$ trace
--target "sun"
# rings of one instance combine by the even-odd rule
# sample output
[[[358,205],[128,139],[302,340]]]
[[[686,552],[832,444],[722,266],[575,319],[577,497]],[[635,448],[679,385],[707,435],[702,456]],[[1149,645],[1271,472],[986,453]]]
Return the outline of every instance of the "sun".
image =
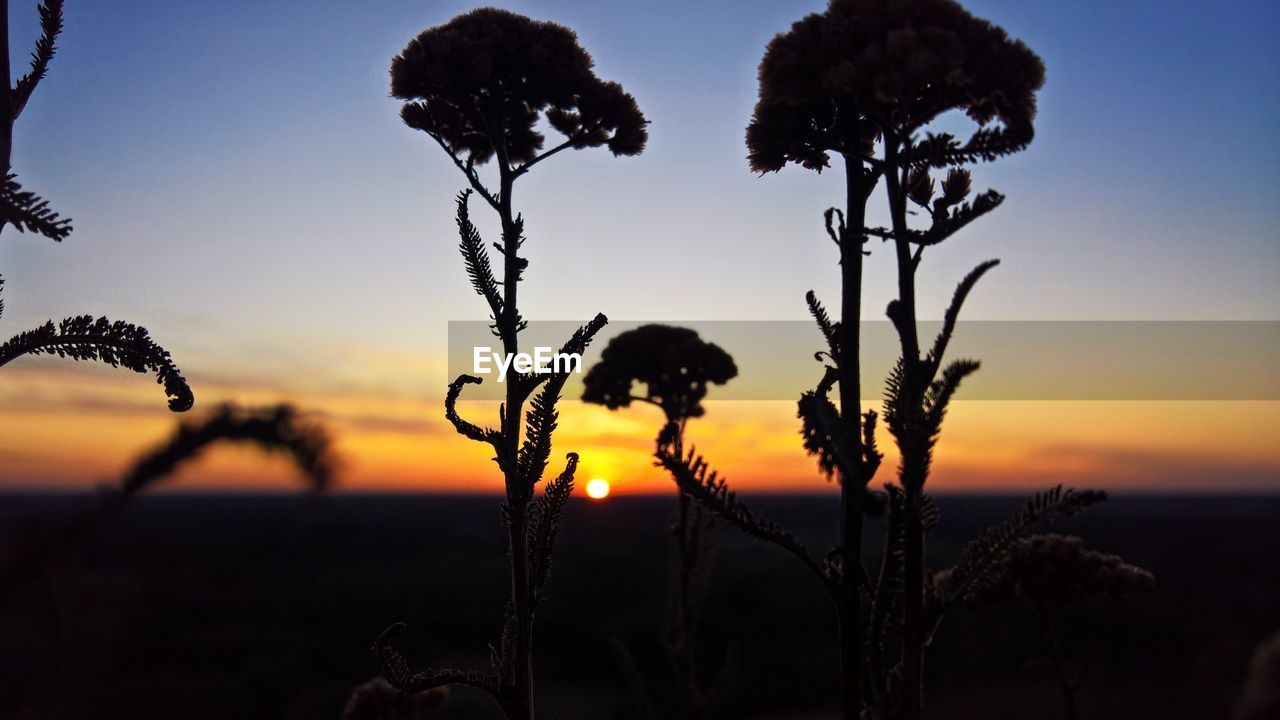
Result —
[[[586,493],[592,499],[597,500],[601,500],[607,497],[610,493],[610,484],[606,479],[596,478],[589,481],[586,486]]]

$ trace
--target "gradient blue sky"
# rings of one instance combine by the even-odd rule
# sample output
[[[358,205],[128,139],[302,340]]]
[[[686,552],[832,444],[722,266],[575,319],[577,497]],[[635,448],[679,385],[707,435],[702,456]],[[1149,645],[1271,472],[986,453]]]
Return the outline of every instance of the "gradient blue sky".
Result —
[[[9,231],[0,240],[9,332],[78,312],[106,313],[148,325],[195,380],[269,384],[302,372],[408,393],[440,393],[440,376],[343,376],[351,352],[443,353],[447,320],[485,317],[459,266],[450,205],[463,180],[427,137],[403,127],[386,89],[389,59],[417,32],[474,6],[466,2],[223,1],[212,3],[71,0],[54,65],[17,126],[14,166],[22,180],[75,220],[76,232],[62,245]],[[976,185],[996,187],[1010,197],[999,211],[931,255],[922,279],[922,314],[938,317],[955,281],[980,259],[1004,259],[965,308],[973,319],[1280,319],[1280,133],[1280,5],[1265,1],[1203,2],[970,0],[970,11],[999,23],[1042,55],[1049,71],[1032,149],[977,173]],[[639,158],[615,159],[602,150],[559,155],[522,181],[515,200],[528,219],[530,265],[521,310],[534,319],[581,319],[599,310],[619,319],[795,319],[805,317],[804,291],[837,296],[834,251],[822,230],[820,212],[843,195],[840,176],[792,169],[762,178],[748,172],[742,134],[756,96],[756,67],[767,40],[824,2],[527,1],[498,4],[575,27],[603,77],[624,83],[652,122],[649,149]],[[888,252],[876,251],[870,261],[865,307],[875,318],[892,293]],[[36,34],[34,0],[11,3],[15,69]]]
[[[438,341],[444,319],[484,316],[457,269],[448,206],[461,181],[426,138],[401,126],[385,86],[388,60],[414,33],[473,5],[453,2],[229,2],[70,2],[59,55],[17,130],[16,171],[76,220],[77,233],[62,246],[6,232],[1,252],[13,320],[98,308],[145,320],[174,343],[270,342],[282,332],[394,344]],[[982,257],[999,256],[1007,262],[969,306],[973,318],[1279,319],[1280,143],[1280,6],[1270,2],[1025,2],[978,0],[967,5],[1029,43],[1047,62],[1038,136],[1030,151],[979,174],[1010,197],[1005,209],[936,255],[923,284],[939,290],[924,302],[936,312],[954,277]],[[639,158],[615,160],[603,152],[584,152],[549,163],[519,189],[533,244],[526,304],[532,317],[577,319],[597,309],[625,318],[799,318],[810,286],[833,293],[837,279],[818,213],[839,197],[841,180],[796,169],[761,178],[747,172],[742,137],[755,95],[755,68],[766,40],[820,2],[592,2],[507,2],[512,9],[575,26],[605,78],[617,79],[636,95],[652,123],[650,149]],[[34,35],[34,11],[13,2],[16,33]],[[867,291],[874,307],[891,295],[886,272]]]

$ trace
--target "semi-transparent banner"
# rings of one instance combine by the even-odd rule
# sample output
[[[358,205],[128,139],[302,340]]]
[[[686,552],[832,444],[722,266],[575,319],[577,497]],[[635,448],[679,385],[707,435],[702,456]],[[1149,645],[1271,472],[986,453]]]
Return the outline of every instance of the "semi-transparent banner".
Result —
[[[969,358],[981,360],[982,369],[964,382],[958,400],[1280,400],[1280,321],[973,321],[959,323],[947,353],[948,359]],[[691,328],[732,355],[740,373],[724,387],[712,387],[710,400],[793,400],[816,384],[824,372],[814,353],[825,349],[825,342],[812,321],[610,321],[579,359],[560,356],[561,346],[581,323],[565,321],[532,322],[520,336],[520,356],[506,358],[487,321],[450,321],[448,333],[448,380],[463,374],[479,376],[484,382],[467,388],[465,400],[501,400],[503,371],[560,367],[572,371],[563,395],[570,400],[581,395],[581,378],[595,364],[612,337],[631,329],[654,322]],[[899,354],[897,336],[887,320],[862,324],[862,396],[880,398],[883,381]],[[920,323],[920,346],[928,348],[942,323]]]

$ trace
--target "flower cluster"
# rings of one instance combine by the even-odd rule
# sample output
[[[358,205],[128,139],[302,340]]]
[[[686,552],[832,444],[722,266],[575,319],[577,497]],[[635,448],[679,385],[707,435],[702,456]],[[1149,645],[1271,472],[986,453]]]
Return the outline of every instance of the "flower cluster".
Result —
[[[1084,548],[1081,538],[1056,534],[1031,535],[1017,542],[1011,550],[1005,580],[989,590],[987,601],[1020,596],[1041,604],[1062,605],[1090,598],[1118,601],[1153,588],[1156,579],[1148,570],[1125,562],[1119,556],[1091,551]]]
[[[700,402],[706,397],[708,383],[723,385],[738,374],[737,368],[731,356],[717,345],[702,340],[695,330],[658,324],[650,324],[622,333],[610,341],[602,353],[601,360],[587,373],[582,400],[615,409],[629,406],[632,400],[639,399],[662,407],[669,421],[700,417],[706,412]],[[647,385],[645,397],[637,397],[632,394],[632,385],[637,382]]]
[[[758,172],[778,171],[789,161],[817,171],[827,166],[829,150],[845,154],[869,154],[875,139],[885,132],[894,132],[903,140],[945,111],[960,109],[981,126],[999,120],[1000,143],[1018,149],[1030,141],[1036,106],[1035,94],[1044,82],[1043,62],[1022,42],[1010,39],[1003,29],[971,15],[953,0],[832,0],[826,12],[806,16],[770,42],[759,71],[760,97],[746,135],[751,165]]]
[[[567,136],[570,147],[580,148],[605,145],[616,155],[639,155],[647,139],[646,122],[633,97],[616,83],[602,81],[593,73],[593,61],[572,30],[555,23],[533,20],[513,12],[483,7],[421,32],[393,61],[391,68],[391,95],[407,101],[400,114],[407,125],[436,137],[450,152],[478,165],[500,154],[510,166],[535,160],[546,138],[534,128],[544,112],[550,125]]]

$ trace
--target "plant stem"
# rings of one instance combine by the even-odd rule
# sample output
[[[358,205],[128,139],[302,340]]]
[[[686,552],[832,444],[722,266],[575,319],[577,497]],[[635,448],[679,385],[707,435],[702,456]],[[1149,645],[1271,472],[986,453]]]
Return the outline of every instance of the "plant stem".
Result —
[[[909,372],[914,372],[919,362],[919,347],[916,323],[915,266],[908,237],[907,216],[907,199],[899,176],[900,164],[905,165],[900,156],[899,140],[887,137],[885,145],[886,184],[892,224],[898,274],[899,301],[904,320],[898,328],[903,351],[903,359]]]
[[[917,489],[906,494],[906,535],[903,621],[904,709],[904,720],[921,720],[923,713],[923,660],[924,564],[925,544],[924,533],[920,520],[921,492]]]
[[[837,599],[839,615],[840,649],[844,720],[857,720],[861,716],[863,700],[864,639],[859,575],[855,570],[862,557],[862,519],[861,497],[864,485],[860,392],[860,316],[863,252],[862,244],[867,196],[861,159],[845,155],[847,206],[845,227],[840,237],[841,289],[841,319],[839,331],[839,394],[841,418],[851,426],[854,445],[852,449],[853,467],[849,474],[841,473],[841,543],[843,562],[840,595]]]
[[[515,459],[518,455],[524,397],[517,382],[509,381],[506,385],[506,400],[502,431],[502,440],[508,460],[505,478],[509,522],[508,526],[511,569],[511,595],[516,624],[516,639],[514,675],[504,709],[510,720],[530,720],[534,719],[532,644],[533,617],[529,578],[528,537],[528,492],[522,488]],[[512,192],[515,178],[504,157],[499,157],[500,185],[499,212],[502,226],[504,255],[504,299],[501,335],[505,353],[510,357],[518,352],[518,330],[517,293],[519,276],[518,239],[512,207]]]
[[[701,516],[691,512],[690,499],[685,493],[679,492],[678,523],[675,531],[676,539],[676,603],[674,609],[671,644],[671,658],[681,701],[681,716],[686,720],[694,720],[699,716],[697,679],[695,663],[695,621],[692,615],[692,572],[695,558],[690,554],[698,552],[701,527]],[[684,419],[680,419],[673,449],[678,456],[683,456]]]
[[[11,168],[12,153],[13,107],[13,96],[9,49],[8,0],[0,0],[0,82],[0,132],[0,161],[3,165],[4,175],[8,174]]]
[[[923,680],[925,540],[921,517],[925,476],[925,447],[917,447],[913,443],[900,443],[902,454],[902,483],[905,494],[905,564],[902,648],[903,676],[903,720],[921,720],[923,713]],[[886,134],[885,149],[886,179],[897,263],[899,294],[895,324],[900,338],[906,391],[913,410],[918,408],[923,398],[923,382],[919,377],[920,358],[916,324],[915,265],[907,237],[906,198],[898,173],[900,169],[899,140]]]
[[[670,640],[671,657],[680,699],[680,716],[686,720],[695,720],[700,716],[695,654],[696,632],[692,609],[692,572],[695,559],[692,554],[698,552],[701,518],[691,506],[689,497],[681,492],[679,500],[679,511],[678,524],[675,529],[677,562],[675,583],[677,594]]]
[[[1060,687],[1063,698],[1065,720],[1076,720],[1080,718],[1077,699],[1077,692],[1080,678],[1072,679],[1067,668],[1067,663],[1056,630],[1056,623],[1052,609],[1037,601],[1035,604],[1037,615],[1041,623],[1046,649]]]

